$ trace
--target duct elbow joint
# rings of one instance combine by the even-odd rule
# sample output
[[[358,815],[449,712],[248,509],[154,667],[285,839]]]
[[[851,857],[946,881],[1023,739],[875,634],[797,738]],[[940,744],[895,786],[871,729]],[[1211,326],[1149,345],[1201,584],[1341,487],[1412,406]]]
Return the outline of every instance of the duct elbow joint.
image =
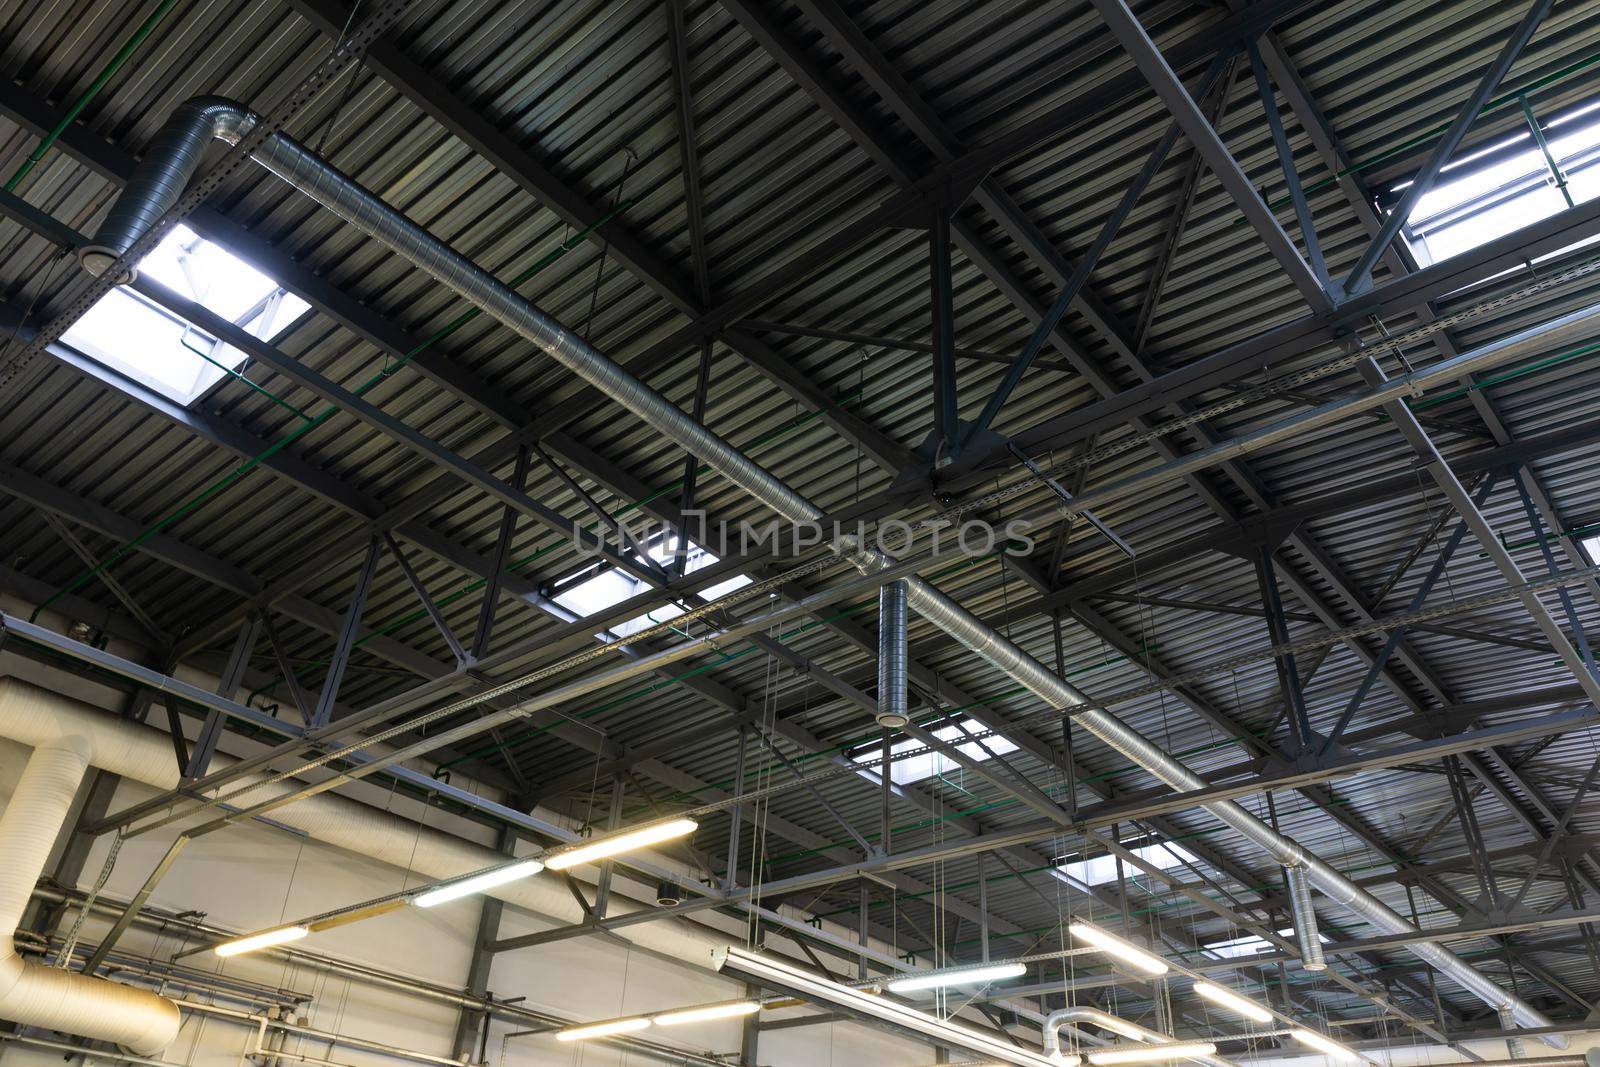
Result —
[[[78,249],[78,261],[85,271],[98,277],[110,271],[131,247],[175,205],[197,169],[207,147],[215,140],[235,145],[257,124],[258,117],[242,104],[219,97],[199,97],[180,105],[162,126],[90,244]],[[118,271],[117,284],[128,284],[137,276],[136,268],[129,264]]]

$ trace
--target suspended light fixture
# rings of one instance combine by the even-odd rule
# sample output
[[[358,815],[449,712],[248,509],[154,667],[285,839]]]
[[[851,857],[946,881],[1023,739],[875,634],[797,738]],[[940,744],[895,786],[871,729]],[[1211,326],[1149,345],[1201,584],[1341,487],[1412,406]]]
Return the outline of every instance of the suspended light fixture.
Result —
[[[1138,970],[1151,975],[1166,974],[1170,967],[1165,960],[1123,939],[1087,922],[1075,921],[1068,927],[1072,936],[1087,942],[1104,953]]]
[[[644,1015],[561,1029],[554,1034],[558,1041],[573,1042],[638,1031],[647,1028],[650,1024],[650,1019]]]
[[[1258,1004],[1229,990],[1206,981],[1196,981],[1192,988],[1196,994],[1253,1021],[1265,1023],[1270,1021],[1273,1017],[1270,1011]]]
[[[713,969],[788,995],[832,1005],[858,1017],[890,1025],[909,1034],[952,1048],[972,1053],[977,1059],[1026,1067],[1076,1067],[1077,1057],[1054,1059],[947,1020],[940,1019],[881,996],[874,996],[814,975],[773,958],[730,946],[712,952]]]
[[[958,985],[983,984],[997,980],[1019,977],[1026,973],[1026,965],[1019,963],[997,963],[981,966],[949,969],[930,973],[896,978],[887,983],[887,989],[892,992],[899,993]]]
[[[1307,1029],[1295,1029],[1291,1035],[1297,1040],[1340,1061],[1354,1061],[1360,1059],[1356,1052],[1317,1032]]]
[[[533,875],[544,869],[544,863],[538,859],[527,859],[481,872],[458,881],[445,883],[411,898],[416,906],[426,908],[474,894]]]
[[[665,1026],[685,1024],[747,1015],[760,1011],[761,1005],[758,1000],[739,1000],[678,1010],[658,1014],[652,1017],[654,1023]]]
[[[306,925],[287,925],[238,938],[215,945],[213,951],[218,957],[230,957],[298,940],[305,937],[311,932]]]
[[[607,858],[622,853],[691,834],[698,828],[698,822],[688,818],[679,818],[595,840],[572,848],[546,855],[543,861],[546,868],[553,870],[563,870],[579,865]]]
[[[1113,1067],[1119,1065],[1153,1063],[1210,1056],[1216,1053],[1216,1045],[1209,1042],[1168,1042],[1094,1050],[1088,1053],[1089,1062],[1096,1067]]]

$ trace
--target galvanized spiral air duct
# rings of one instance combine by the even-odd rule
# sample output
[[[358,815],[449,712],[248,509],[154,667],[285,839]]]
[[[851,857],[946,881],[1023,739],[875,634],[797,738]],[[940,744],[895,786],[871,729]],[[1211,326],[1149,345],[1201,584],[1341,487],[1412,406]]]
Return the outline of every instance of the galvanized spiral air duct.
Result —
[[[907,698],[907,589],[902,581],[886,583],[880,587],[878,686],[877,723],[887,730],[898,730],[909,722]]]
[[[808,523],[823,517],[817,506],[493,277],[292,139],[279,132],[254,153],[253,159],[524,337],[591,385],[640,417],[787,520]],[[105,268],[104,253],[125,251],[146,224],[173,204],[199,160],[198,137],[238,141],[255,121],[246,107],[225,100],[205,98],[180,106],[160,133],[134,181],[128,186],[83,261],[87,269]],[[1526,332],[1389,382],[1360,395],[1327,404],[1148,472],[1152,484],[1176,475],[1177,467],[1240,454],[1378,405],[1389,396],[1515,359],[1539,348],[1544,331]],[[904,579],[908,606],[1054,707],[1067,708],[1088,702],[1084,695],[919,577]],[[1259,846],[1283,867],[1304,867],[1307,877],[1327,898],[1386,934],[1411,934],[1419,931],[1387,905],[1231,801],[1203,804],[1206,811]],[[1103,709],[1087,709],[1075,716],[1082,727],[1177,791],[1204,789],[1206,780]],[[1543,1014],[1437,944],[1415,943],[1407,948],[1495,1009],[1508,1008],[1525,1027],[1551,1026]],[[851,542],[833,546],[841,555],[868,574],[889,564],[885,556]],[[1600,316],[1599,307],[1560,319],[1561,331],[1586,328]],[[1566,1047],[1565,1037],[1550,1034],[1543,1039],[1555,1047]],[[1121,493],[1138,487],[1130,478],[1114,487]]]
[[[1304,970],[1319,971],[1327,969],[1321,943],[1321,937],[1312,901],[1307,869],[1303,866],[1285,867],[1286,878],[1296,940],[1300,950]]]

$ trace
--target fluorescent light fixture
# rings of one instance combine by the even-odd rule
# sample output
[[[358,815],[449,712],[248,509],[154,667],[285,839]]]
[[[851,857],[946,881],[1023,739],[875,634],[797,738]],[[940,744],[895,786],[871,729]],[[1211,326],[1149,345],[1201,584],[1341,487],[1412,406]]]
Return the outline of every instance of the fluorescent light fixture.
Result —
[[[484,891],[535,874],[544,869],[544,863],[537,859],[529,859],[488,870],[478,874],[425,891],[414,898],[413,903],[420,907],[430,907]]]
[[[1136,1041],[1167,1040],[1159,1035],[1153,1035],[1153,1032],[1137,1024],[1128,1022],[1115,1016],[1108,1015],[1103,1018],[1091,1019],[1090,1024]]]
[[[1089,1062],[1096,1067],[1111,1067],[1117,1065],[1163,1062],[1182,1059],[1190,1059],[1214,1055],[1217,1050],[1215,1044],[1208,1042],[1172,1042],[1167,1043],[1117,1047],[1090,1051],[1088,1055]]]
[[[687,818],[679,818],[606,837],[566,850],[546,856],[544,860],[545,867],[552,870],[562,870],[693,833],[698,827],[698,822]]]
[[[637,1031],[647,1028],[652,1021],[647,1017],[639,1016],[567,1028],[556,1032],[555,1036],[558,1041],[567,1042],[579,1041]]]
[[[1272,1013],[1257,1003],[1212,983],[1204,981],[1196,981],[1192,988],[1196,994],[1253,1021],[1265,1023],[1273,1018]]]
[[[896,978],[887,983],[887,988],[892,992],[899,993],[958,985],[983,984],[997,980],[1019,977],[1026,973],[1026,966],[1020,963],[999,963],[989,965],[948,970]]]
[[[693,1023],[752,1014],[760,1010],[760,1002],[756,1000],[740,1000],[672,1011],[653,1016],[653,1021],[657,1024],[667,1026]]]
[[[1314,1031],[1306,1029],[1295,1029],[1291,1035],[1297,1040],[1334,1058],[1343,1061],[1354,1061],[1360,1058],[1354,1051]]]
[[[1165,960],[1089,923],[1079,921],[1071,923],[1069,929],[1072,936],[1087,942],[1101,951],[1138,970],[1151,975],[1165,974],[1170,968]]]
[[[221,957],[229,957],[298,940],[307,936],[310,931],[308,927],[301,925],[289,925],[245,936],[216,945],[213,950],[215,954]]]
[[[1027,1067],[1071,1067],[1071,1061],[1052,1060],[1041,1053],[1019,1048],[1004,1040],[916,1010],[908,1006],[819,977],[773,958],[731,946],[712,951],[712,967],[720,972],[787,995],[837,1007],[854,1016],[885,1023],[910,1035],[972,1054],[973,1059]]]

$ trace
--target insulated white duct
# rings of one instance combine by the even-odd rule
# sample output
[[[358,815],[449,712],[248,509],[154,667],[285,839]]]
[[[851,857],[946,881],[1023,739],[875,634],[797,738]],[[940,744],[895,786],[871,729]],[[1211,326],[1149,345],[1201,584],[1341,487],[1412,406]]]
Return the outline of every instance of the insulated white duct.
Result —
[[[109,713],[11,677],[0,678],[0,735],[38,750],[75,740],[86,747],[90,763],[134,781],[166,791],[177,786],[180,778],[168,736],[155,728],[116,718]],[[332,793],[322,793],[273,811],[273,821],[306,833],[311,839],[411,871],[421,879],[445,879],[506,862],[502,853],[408,819]],[[643,948],[708,969],[713,949],[725,946],[727,939],[679,920],[662,920],[631,926],[627,938]],[[571,894],[559,879],[536,877],[493,888],[488,895],[567,925],[585,918]],[[44,862],[43,855],[31,871],[15,875],[20,901],[26,903]],[[609,914],[620,915],[639,910],[641,906],[613,895]],[[265,788],[252,796],[261,799],[293,791],[293,781]],[[0,877],[11,878],[19,865],[10,864],[10,849],[1,850],[8,869]],[[65,812],[64,806],[49,830],[46,853]],[[219,752],[212,766],[222,768],[233,761]],[[87,1032],[65,1025],[57,1028],[80,1034]],[[262,779],[254,776],[242,780],[251,784]],[[70,804],[75,783],[64,803]]]
[[[173,789],[180,780],[169,737],[156,728],[115,717],[105,711],[12,677],[0,677],[0,736],[41,751],[74,744],[83,746],[88,762],[133,781],[162,790]],[[441,880],[506,862],[503,853],[327,791],[273,811],[273,821],[307,834],[310,839],[410,871],[422,879]],[[713,953],[727,948],[729,937],[680,919],[662,919],[627,927],[625,939],[640,948],[686,964],[713,971]],[[492,888],[486,894],[564,925],[582,922],[584,914],[561,880],[539,876]],[[147,1055],[166,1046],[177,1030],[177,1007],[155,995],[71,973],[70,977],[158,1001],[171,1011],[171,1030],[157,1046],[129,1045]],[[45,860],[42,853],[30,873],[16,875],[18,899],[25,904]],[[619,917],[649,907],[613,892],[608,914]],[[80,1024],[38,1023],[85,1036],[99,1036]],[[256,796],[263,798],[290,792],[293,782],[263,788]],[[212,765],[221,769],[235,761],[217,752]],[[76,784],[64,791],[69,805]],[[55,836],[51,832],[43,847],[46,853]],[[4,906],[12,907],[9,882]],[[52,825],[59,827],[65,808]],[[2,1006],[0,1017],[12,1018]],[[240,780],[255,783],[259,775]]]
[[[1044,1052],[1048,1058],[1062,1055],[1060,1031],[1063,1027],[1076,1027],[1086,1024],[1105,1029],[1140,1042],[1159,1044],[1173,1042],[1174,1038],[1090,1006],[1071,1006],[1054,1012],[1047,1017],[1043,1025],[1042,1040]],[[1193,1060],[1211,1067],[1235,1067],[1232,1061],[1216,1056],[1202,1056]]]
[[[20,713],[41,720],[32,745],[33,751],[0,820],[0,1019],[113,1043],[146,1057],[163,1051],[175,1039],[182,1019],[175,1003],[148,991],[23,959],[15,950],[14,935],[85,774],[98,753],[93,739],[61,728],[43,708]],[[7,692],[0,701],[16,709],[18,702],[6,700]],[[170,748],[165,758],[172,763]]]

